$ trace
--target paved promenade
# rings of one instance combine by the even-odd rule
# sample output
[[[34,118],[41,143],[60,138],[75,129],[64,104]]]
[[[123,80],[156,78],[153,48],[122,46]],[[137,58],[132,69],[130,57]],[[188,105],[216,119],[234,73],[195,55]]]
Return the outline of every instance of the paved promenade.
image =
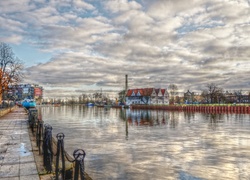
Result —
[[[28,120],[28,116],[23,108],[17,108],[6,115],[0,117],[0,180],[40,180],[38,173],[32,150],[31,142],[29,137],[27,121]]]

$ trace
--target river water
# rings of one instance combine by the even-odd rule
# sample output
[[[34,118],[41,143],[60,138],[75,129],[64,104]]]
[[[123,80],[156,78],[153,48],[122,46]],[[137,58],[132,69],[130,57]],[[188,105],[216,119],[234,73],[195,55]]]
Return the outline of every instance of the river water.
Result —
[[[69,106],[51,107],[40,107],[40,112],[45,123],[50,124],[53,128],[53,136],[60,132],[65,133],[65,147],[66,151],[72,154],[75,149],[84,149],[86,153],[85,162],[85,170],[94,180],[99,179],[144,180],[151,179],[155,180],[172,179],[190,180],[209,179],[213,180],[226,179],[230,179],[234,180],[241,179],[250,179],[250,114],[211,114],[179,112],[140,110],[121,109],[78,106]]]

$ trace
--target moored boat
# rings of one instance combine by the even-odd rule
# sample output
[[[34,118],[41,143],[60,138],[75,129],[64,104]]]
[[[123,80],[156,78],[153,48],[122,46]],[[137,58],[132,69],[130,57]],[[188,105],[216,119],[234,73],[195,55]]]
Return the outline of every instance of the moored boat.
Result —
[[[104,105],[104,108],[111,108],[113,106],[111,104],[108,104]]]
[[[123,105],[112,105],[112,108],[123,108],[125,106]]]
[[[91,107],[95,106],[94,105],[94,103],[87,103],[86,106]]]
[[[34,99],[24,99],[22,102],[22,106],[27,109],[36,107],[36,103]]]
[[[98,104],[95,106],[100,107],[104,107],[104,105],[102,104]]]

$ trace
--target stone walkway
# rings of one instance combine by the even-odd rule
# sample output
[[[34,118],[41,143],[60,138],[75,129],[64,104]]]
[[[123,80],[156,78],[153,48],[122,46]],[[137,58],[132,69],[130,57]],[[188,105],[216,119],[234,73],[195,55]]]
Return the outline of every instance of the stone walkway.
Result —
[[[23,108],[16,108],[16,109],[4,116],[0,117],[0,180],[40,180],[38,173],[32,150],[32,148],[28,130],[27,119],[28,121],[28,116]]]

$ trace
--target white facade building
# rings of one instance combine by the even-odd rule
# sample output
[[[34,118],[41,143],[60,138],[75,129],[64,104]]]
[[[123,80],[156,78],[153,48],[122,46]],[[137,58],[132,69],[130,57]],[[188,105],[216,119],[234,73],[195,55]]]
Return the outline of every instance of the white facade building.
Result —
[[[157,88],[159,89],[151,88],[144,88],[142,89],[129,89],[126,94],[126,105],[137,104],[169,104],[169,95],[167,91],[167,89],[163,89]]]

